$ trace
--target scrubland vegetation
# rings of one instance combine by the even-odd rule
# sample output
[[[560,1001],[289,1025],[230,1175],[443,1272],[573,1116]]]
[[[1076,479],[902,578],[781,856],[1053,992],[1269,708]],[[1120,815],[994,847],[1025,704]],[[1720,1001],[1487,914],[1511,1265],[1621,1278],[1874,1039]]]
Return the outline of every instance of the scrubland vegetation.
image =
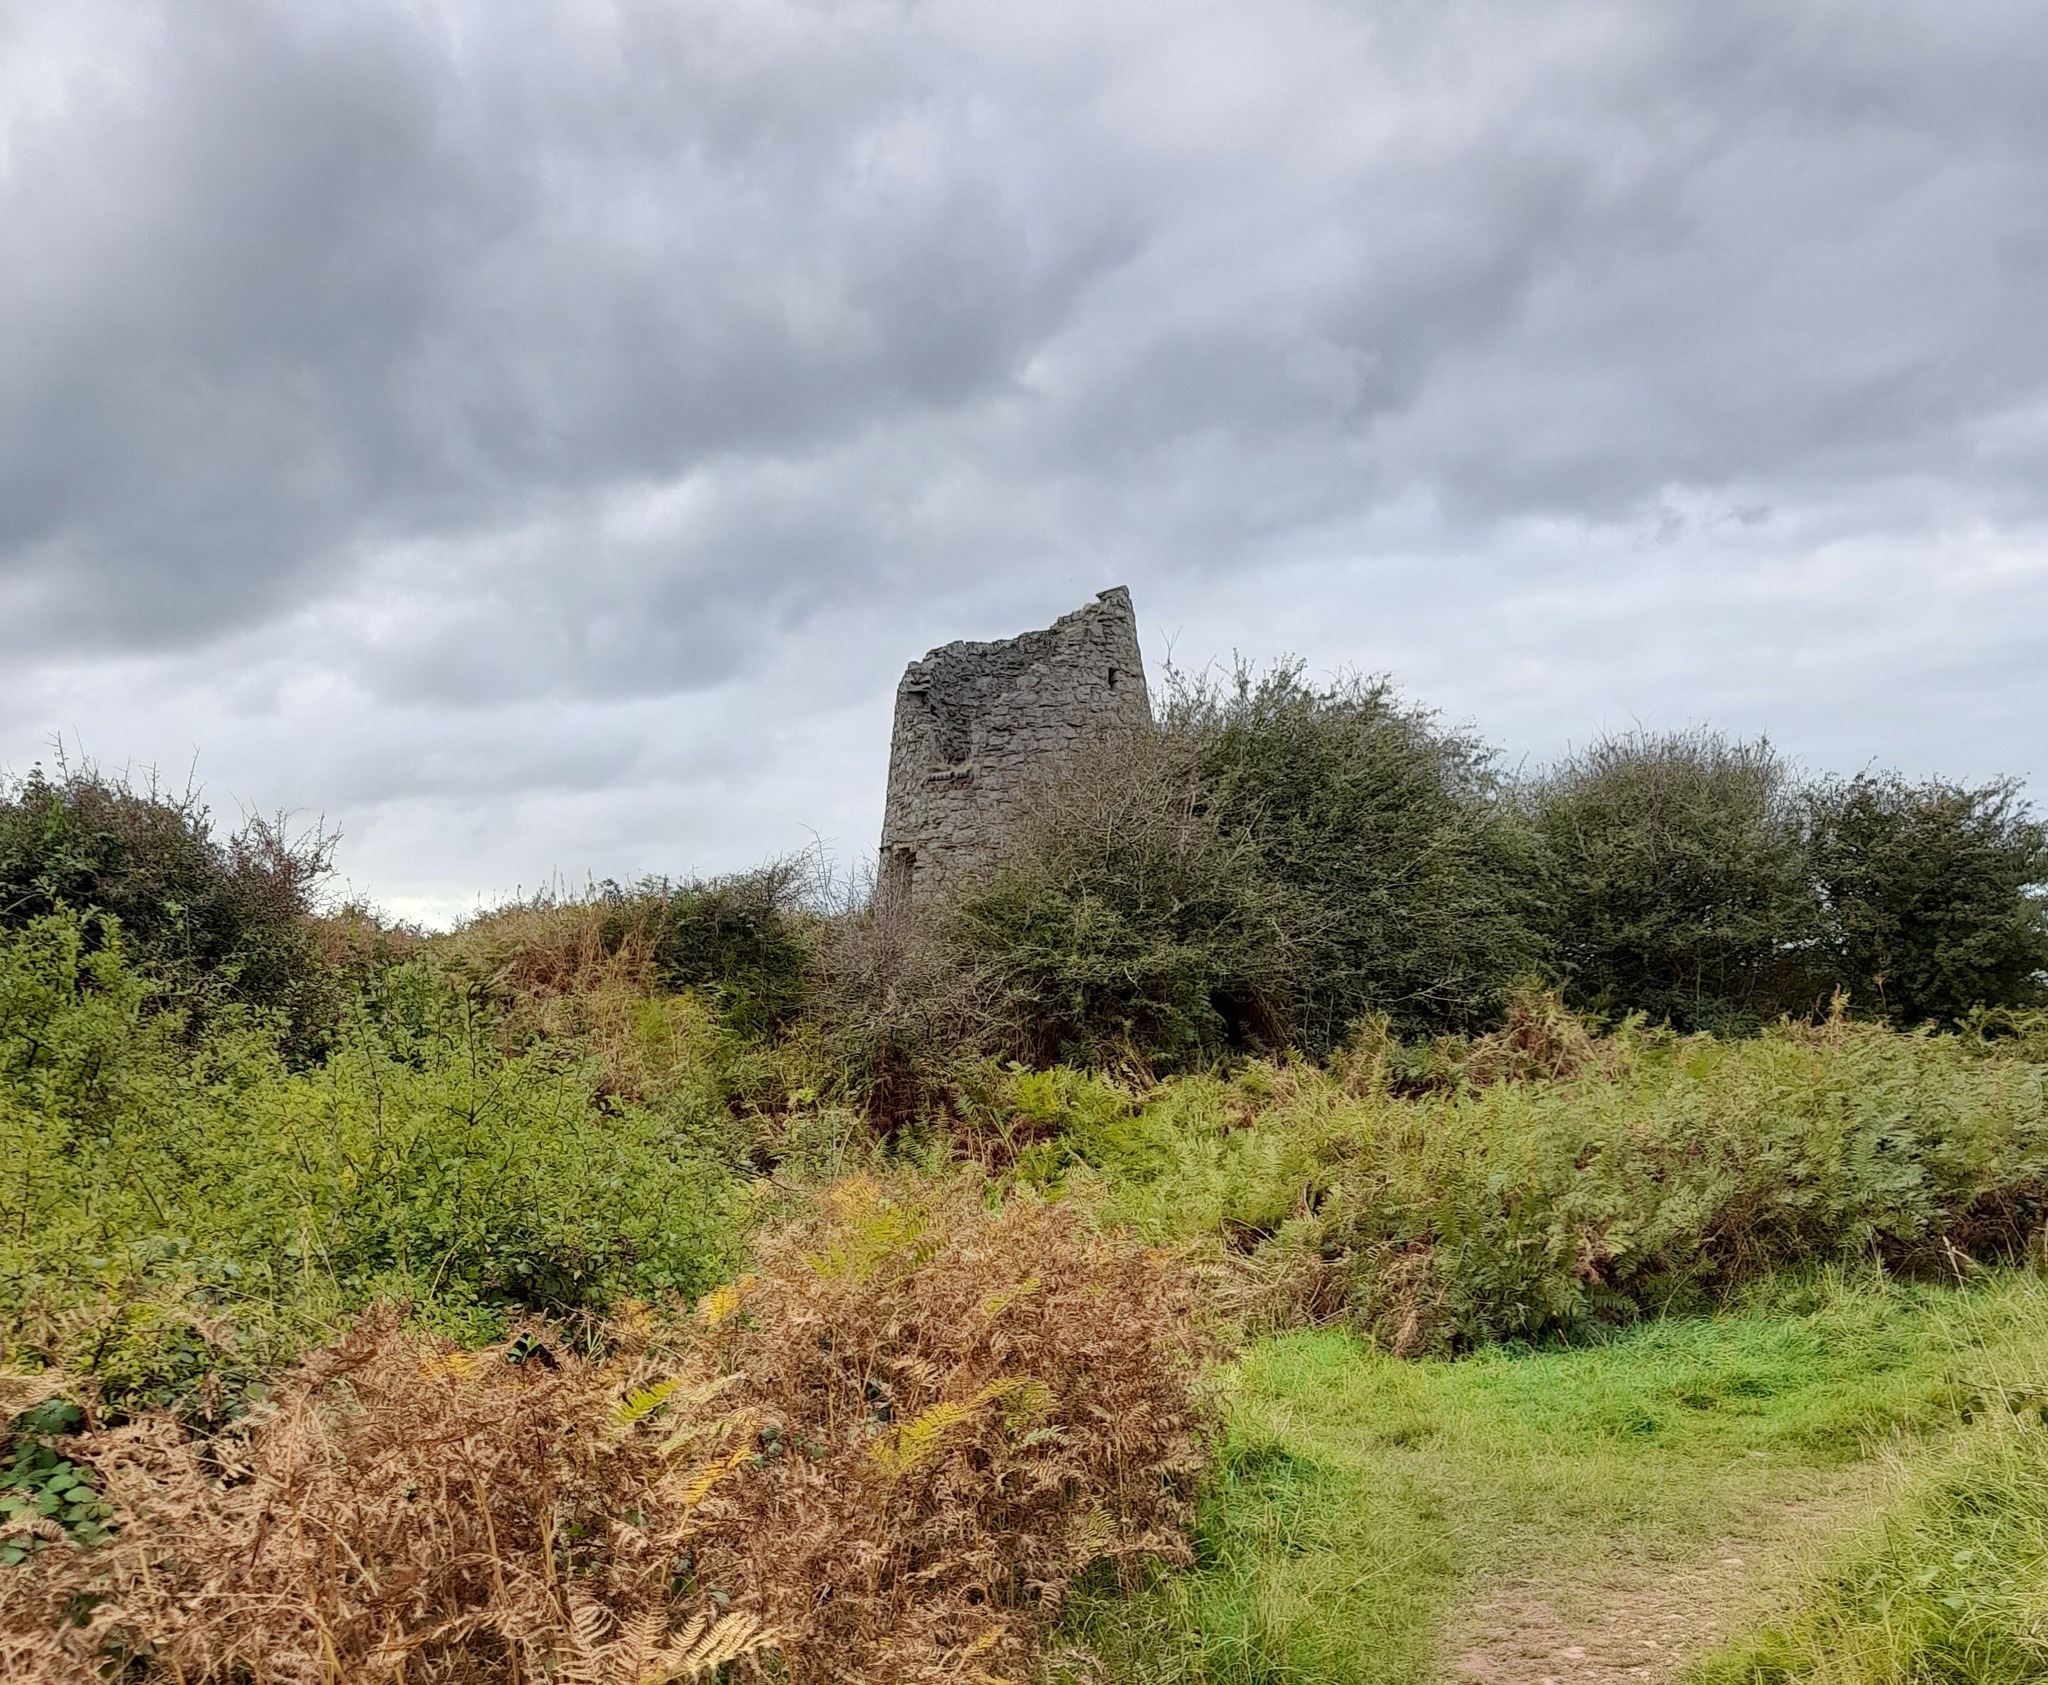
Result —
[[[787,864],[716,883],[653,881],[507,907],[434,935],[319,903],[330,839],[260,823],[221,839],[193,798],[62,769],[0,791],[0,1669],[45,1680],[893,1680],[1312,1681],[1545,1678],[1606,1664],[1572,1633],[1672,1630],[1630,1665],[1724,1681],[2016,1680],[2047,1677],[2048,1267],[2048,838],[2013,786],[1804,779],[1769,748],[1702,734],[1605,740],[1543,773],[1506,776],[1483,745],[1367,681],[1318,688],[1285,669],[1172,690],[1158,730],[1102,749],[1046,787],[1001,869],[942,907],[876,903]],[[1710,1628],[1687,1576],[1774,1551],[1791,1567]]]

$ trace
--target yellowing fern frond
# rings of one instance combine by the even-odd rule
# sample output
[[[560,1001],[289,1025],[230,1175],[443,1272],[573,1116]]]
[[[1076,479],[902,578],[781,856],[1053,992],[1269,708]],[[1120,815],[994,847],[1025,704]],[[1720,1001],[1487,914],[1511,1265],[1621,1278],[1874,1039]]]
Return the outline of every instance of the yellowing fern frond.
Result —
[[[667,1403],[671,1395],[683,1385],[683,1377],[678,1376],[668,1378],[649,1387],[637,1389],[613,1408],[613,1419],[618,1426],[630,1427],[653,1413]]]
[[[484,1354],[473,1352],[453,1351],[426,1360],[420,1366],[421,1374],[428,1379],[450,1378],[461,1380],[473,1378],[484,1364]]]
[[[690,1389],[672,1398],[679,1403],[680,1425],[656,1447],[658,1454],[664,1458],[672,1458],[706,1444],[722,1445],[736,1435],[747,1438],[754,1432],[757,1418],[744,1410],[708,1420],[690,1413],[744,1378],[738,1375],[729,1375],[703,1387]]]
[[[645,1342],[654,1332],[656,1323],[652,1308],[644,1301],[629,1296],[614,1303],[609,1313],[612,1338],[616,1343],[629,1345]]]
[[[1026,1378],[1006,1391],[1002,1399],[1005,1426],[1014,1432],[1028,1426],[1048,1414],[1053,1406],[1053,1396],[1050,1389],[1042,1381]]]
[[[937,1244],[930,1212],[922,1207],[904,1204],[886,1194],[873,1177],[863,1174],[846,1179],[829,1190],[822,1201],[829,1219],[824,1231],[831,1242],[824,1250],[804,1255],[807,1266],[822,1279],[871,1280],[885,1264],[893,1263],[914,1270],[934,1257]]]
[[[716,1671],[728,1663],[771,1646],[777,1636],[764,1628],[756,1615],[735,1612],[707,1625],[704,1615],[695,1616],[655,1659],[652,1667],[638,1676],[634,1685],[667,1685],[670,1681],[695,1679]]]
[[[684,1484],[681,1494],[681,1503],[685,1510],[694,1509],[720,1480],[736,1468],[752,1454],[752,1446],[743,1440],[741,1444],[726,1455],[699,1467]]]
[[[1119,1541],[1119,1531],[1113,1518],[1098,1505],[1085,1512],[1075,1532],[1075,1541],[1078,1553],[1085,1558],[1097,1557],[1109,1551]]]
[[[696,1307],[698,1317],[707,1327],[717,1327],[732,1316],[740,1307],[757,1282],[757,1277],[746,1273],[730,1284],[722,1285],[704,1296]]]
[[[1026,1377],[1000,1377],[963,1400],[941,1400],[896,1427],[892,1433],[872,1446],[869,1455],[888,1475],[900,1477],[934,1454],[945,1431],[967,1420],[994,1401],[1015,1395],[1035,1385]]]
[[[991,1322],[1012,1304],[1038,1290],[1041,1284],[1038,1276],[1030,1276],[1008,1288],[991,1293],[984,1298],[980,1307],[981,1318],[986,1322]]]

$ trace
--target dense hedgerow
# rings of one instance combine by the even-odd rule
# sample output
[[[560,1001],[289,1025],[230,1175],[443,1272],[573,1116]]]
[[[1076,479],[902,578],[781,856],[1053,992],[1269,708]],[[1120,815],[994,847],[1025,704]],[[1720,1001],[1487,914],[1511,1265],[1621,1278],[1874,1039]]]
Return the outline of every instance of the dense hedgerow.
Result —
[[[613,895],[608,929],[622,939],[629,933],[645,932],[655,979],[667,990],[698,989],[716,1003],[729,1027],[757,1037],[773,1033],[795,1017],[807,999],[813,964],[813,938],[801,908],[807,870],[800,861],[780,861],[750,872],[704,881],[645,880],[629,893]]]
[[[1840,990],[1857,1016],[1954,1024],[1976,1007],[2029,1008],[2048,994],[2048,833],[2009,781],[1972,789],[1871,774],[1850,781],[1805,779],[1765,741],[1741,742],[1707,730],[1608,737],[1510,789],[1482,743],[1406,703],[1382,680],[1343,679],[1318,688],[1287,665],[1224,686],[1182,683],[1157,726],[1102,746],[1046,784],[1013,835],[1001,867],[937,921],[963,965],[997,982],[1011,1027],[1006,1047],[1031,1059],[1187,1069],[1230,1053],[1293,1048],[1321,1058],[1368,1016],[1408,1038],[1497,1024],[1516,979],[1541,974],[1564,988],[1573,1006],[1617,1020],[1633,1012],[1680,1029],[1747,1033],[1781,1016],[1812,1017]]]
[[[1404,1035],[1482,1027],[1497,1019],[1513,980],[1538,965],[1528,844],[1495,770],[1493,753],[1473,733],[1447,728],[1428,711],[1405,702],[1384,678],[1343,677],[1323,687],[1307,683],[1298,663],[1255,675],[1240,667],[1228,687],[1182,681],[1170,694],[1165,729],[1194,746],[1204,802],[1222,831],[1249,838],[1264,875],[1286,893],[1294,958],[1281,1015],[1291,1044],[1318,1057],[1337,1045],[1360,1016],[1377,1011]]]
[[[970,889],[947,915],[950,935],[968,965],[982,969],[998,983],[1014,1048],[1036,1063],[1137,1061],[1185,1067],[1239,1045],[1284,1045],[1310,960],[1303,945],[1318,912],[1265,869],[1254,834],[1217,812],[1192,744],[1172,733],[1143,729],[1085,755],[1043,791],[1017,828],[1010,854],[989,883]]]
[[[1895,775],[1866,774],[1853,779],[1821,782],[1809,793],[1811,852],[1831,975],[1856,1000],[1903,1023],[1957,1023],[1981,1007],[2029,1007],[2048,999],[2048,906],[2040,894],[2048,879],[2048,826],[2035,819],[2013,780],[1969,788],[1939,781],[1911,784]]]
[[[1538,962],[1522,833],[1482,745],[1401,701],[1384,682],[1348,679],[1317,689],[1286,665],[1257,678],[1241,670],[1231,686],[1180,683],[1159,726],[1099,746],[1040,790],[991,881],[971,887],[943,920],[963,962],[998,982],[1011,1026],[1010,1045],[1038,1064],[1065,1059],[1187,1069],[1234,1050],[1295,1048],[1325,1054],[1360,1016],[1376,1010],[1408,1034],[1482,1025],[1497,1015],[1511,980]]]
[[[830,1106],[846,1106],[882,1135],[897,1141],[935,1120],[957,1125],[974,1109],[963,1096],[987,1087],[996,1053],[1021,1051],[1014,1005],[1000,976],[963,955],[958,938],[898,899],[861,900],[818,925],[812,984],[804,1013],[783,1045],[792,1088]]]
[[[1603,738],[1531,782],[1522,795],[1534,839],[1535,905],[1548,963],[1581,1005],[1615,1015],[1635,1010],[1682,1028],[1745,1028],[1785,1013],[1808,1016],[1839,988],[1857,1012],[1907,1023],[1956,1023],[1977,1007],[2028,1008],[2042,1001],[2048,966],[2048,834],[2010,780],[1969,788],[1937,780],[1914,785],[1893,774],[1803,781],[1767,742],[1744,743],[1702,730]]]
[[[1810,1013],[1828,997],[1819,913],[1807,852],[1804,805],[1796,776],[1768,742],[1742,743],[1706,730],[1662,736],[1639,733],[1602,739],[1553,768],[1528,792],[1546,957],[1579,1004],[1615,1016],[1634,1010],[1682,1029],[1751,1027],[1785,1012]]]

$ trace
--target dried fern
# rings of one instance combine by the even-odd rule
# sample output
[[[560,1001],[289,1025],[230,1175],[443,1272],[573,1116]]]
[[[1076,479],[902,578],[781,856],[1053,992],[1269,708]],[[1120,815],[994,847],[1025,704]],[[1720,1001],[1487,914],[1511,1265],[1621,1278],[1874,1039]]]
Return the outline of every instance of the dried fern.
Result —
[[[1070,1577],[1099,1556],[1183,1553],[1187,1478],[1196,1464],[1192,1286],[1170,1261],[1090,1235],[1062,1208],[1027,1202],[989,1213],[975,1185],[892,1188],[864,1179],[834,1192],[815,1221],[764,1242],[760,1274],[718,1314],[661,1316],[632,1306],[606,1362],[549,1333],[480,1353],[460,1353],[381,1314],[274,1382],[268,1411],[202,1444],[170,1417],[150,1417],[65,1442],[116,1508],[117,1534],[99,1550],[47,1549],[0,1576],[0,1677],[45,1685],[98,1685],[108,1655],[130,1656],[135,1678],[198,1685],[306,1685],[333,1680],[480,1685],[516,1674],[571,1685],[655,1685],[738,1668],[804,1685],[1019,1678]],[[557,1366],[509,1361],[542,1344]]]

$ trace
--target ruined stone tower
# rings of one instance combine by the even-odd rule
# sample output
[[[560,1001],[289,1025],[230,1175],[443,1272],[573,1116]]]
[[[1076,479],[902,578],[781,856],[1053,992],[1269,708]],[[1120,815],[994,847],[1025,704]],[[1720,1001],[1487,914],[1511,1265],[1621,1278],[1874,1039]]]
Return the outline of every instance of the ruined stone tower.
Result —
[[[1130,593],[1118,586],[1045,628],[1003,642],[952,642],[909,664],[897,692],[882,846],[882,894],[922,899],[993,864],[1008,826],[1030,788],[1085,744],[1151,717]]]

